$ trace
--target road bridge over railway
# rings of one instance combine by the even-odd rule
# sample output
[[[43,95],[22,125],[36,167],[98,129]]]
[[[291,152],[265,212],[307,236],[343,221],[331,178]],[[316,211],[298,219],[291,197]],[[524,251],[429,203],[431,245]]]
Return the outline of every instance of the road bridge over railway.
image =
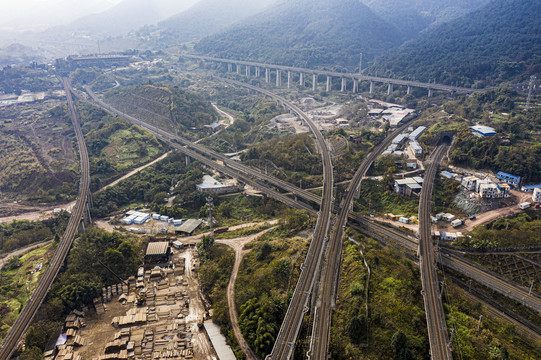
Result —
[[[52,259],[39,282],[34,292],[31,296],[9,332],[4,339],[0,347],[0,360],[9,359],[16,349],[19,342],[28,328],[33,318],[37,312],[64,262],[75,237],[78,231],[84,230],[84,224],[90,222],[90,217],[89,208],[92,203],[90,189],[90,175],[88,154],[82,131],[80,125],[80,119],[72,99],[71,92],[71,87],[68,80],[62,79],[66,93],[69,113],[74,127],[80,156],[81,176],[79,186],[79,191],[77,199],[66,229],[63,235],[59,245]]]
[[[427,90],[428,97],[432,96],[434,91],[442,91],[454,93],[471,93],[485,90],[439,84],[381,77],[350,73],[344,73],[295,67],[236,60],[188,54],[180,54],[181,57],[224,64],[229,72],[234,72],[248,76],[263,77],[262,68],[264,71],[264,78],[266,83],[270,83],[274,81],[277,87],[282,87],[285,73],[287,88],[292,88],[294,74],[298,74],[299,87],[303,88],[306,86],[305,75],[312,75],[312,90],[317,92],[320,76],[325,79],[325,88],[327,92],[333,90],[333,78],[337,78],[341,79],[340,86],[340,91],[343,92],[347,91],[349,85],[353,93],[359,92],[359,83],[362,81],[369,83],[369,92],[373,94],[376,83],[387,84],[387,93],[391,94],[396,86],[401,86],[406,88],[407,94],[410,94],[413,88],[422,88]]]

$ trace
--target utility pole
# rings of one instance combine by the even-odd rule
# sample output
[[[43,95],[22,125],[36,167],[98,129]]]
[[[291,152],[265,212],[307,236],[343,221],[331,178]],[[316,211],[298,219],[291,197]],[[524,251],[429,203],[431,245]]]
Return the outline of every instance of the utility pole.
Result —
[[[532,295],[531,294],[533,287],[534,281],[532,278],[532,281],[531,281],[528,295]]]
[[[209,222],[211,233],[213,228],[212,213],[213,203],[213,199],[211,196],[207,196],[206,198],[207,204],[206,204],[208,212],[208,224]]]
[[[534,75],[533,74],[530,78],[529,85],[529,89],[528,96],[525,108],[526,111],[528,111],[530,106],[531,99],[534,83],[536,79],[536,76]]]
[[[477,329],[477,331],[478,333],[480,328],[481,322],[483,315],[480,315]]]

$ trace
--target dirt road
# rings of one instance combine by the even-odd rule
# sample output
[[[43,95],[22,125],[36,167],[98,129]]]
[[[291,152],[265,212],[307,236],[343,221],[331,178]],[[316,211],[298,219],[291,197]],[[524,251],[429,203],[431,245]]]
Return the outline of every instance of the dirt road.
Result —
[[[243,256],[251,250],[243,250],[244,245],[254,240],[272,229],[267,229],[256,234],[251,235],[247,237],[243,237],[234,239],[219,239],[215,242],[231,247],[235,252],[235,262],[227,288],[227,296],[228,300],[229,314],[234,333],[237,340],[248,360],[257,360],[257,357],[251,349],[242,334],[238,325],[238,316],[235,304],[235,284],[237,276]]]
[[[20,249],[14,251],[8,254],[0,260],[0,269],[3,267],[6,262],[13,258],[24,254],[29,251],[45,246],[51,243],[54,240],[49,240],[49,241],[38,243],[32,244]]]
[[[126,175],[103,187],[96,192],[97,193],[103,192],[104,191],[109,188],[114,186],[120,182],[136,174],[142,170],[148,167],[153,165],[158,162],[161,161],[171,154],[171,150],[158,158],[132,171]]]
[[[52,210],[56,208],[62,209],[67,211],[71,211],[75,203],[74,201],[69,203],[60,205],[36,206],[28,206],[17,204],[6,203],[0,204],[0,214],[7,214],[7,216],[0,217],[0,224],[7,223],[15,220],[18,221],[22,220],[35,221],[47,220],[53,216]],[[115,185],[121,181],[130,177],[136,174],[147,167],[151,166],[167,157],[172,152],[168,152],[155,160],[140,167],[132,171],[126,175],[97,191],[98,194],[106,189]]]

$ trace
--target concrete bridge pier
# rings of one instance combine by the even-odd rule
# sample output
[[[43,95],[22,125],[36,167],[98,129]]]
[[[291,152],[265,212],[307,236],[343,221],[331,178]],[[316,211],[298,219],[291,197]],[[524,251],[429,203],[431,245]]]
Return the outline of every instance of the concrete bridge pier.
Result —
[[[301,88],[304,87],[304,75],[301,71],[299,74],[299,85]]]
[[[292,76],[291,71],[288,71],[287,76],[287,88],[290,89],[291,87],[291,82]]]
[[[374,82],[372,81],[370,81],[370,87],[369,92],[371,95],[374,91]]]
[[[249,65],[246,65],[246,76],[249,77],[250,77],[251,74],[251,70]]]
[[[318,76],[317,74],[313,74],[313,92],[316,92],[317,90],[317,86]]]
[[[347,83],[347,82],[346,78],[342,78],[341,81],[341,92],[345,92],[346,91]]]
[[[258,78],[261,76],[260,69],[261,68],[257,67],[255,69],[255,76]]]
[[[410,95],[411,93],[411,86],[407,86],[407,95]]]
[[[237,63],[236,66],[236,71],[239,75],[241,73],[240,64]]]
[[[229,63],[227,64],[228,66],[228,72],[232,72],[233,70],[233,64]]]
[[[390,95],[393,91],[393,85],[392,83],[388,83],[388,87],[387,94]]]
[[[90,206],[88,198],[87,201],[85,205],[85,211],[83,217],[84,215],[84,222],[88,223],[86,224],[91,224],[92,222],[92,220],[90,212]]]
[[[357,93],[359,90],[359,80],[357,79],[352,80],[354,81],[353,86],[353,93]]]
[[[185,157],[186,166],[187,168],[190,164],[190,157],[188,156]]]
[[[279,87],[281,86],[281,72],[280,70],[276,70],[276,86]]]
[[[270,83],[270,70],[271,69],[267,68],[265,70],[265,79],[266,83]]]
[[[332,77],[329,75],[327,75],[326,91],[329,92],[331,91],[332,83]]]
[[[432,97],[433,95],[433,90],[430,88],[428,88],[428,97]]]

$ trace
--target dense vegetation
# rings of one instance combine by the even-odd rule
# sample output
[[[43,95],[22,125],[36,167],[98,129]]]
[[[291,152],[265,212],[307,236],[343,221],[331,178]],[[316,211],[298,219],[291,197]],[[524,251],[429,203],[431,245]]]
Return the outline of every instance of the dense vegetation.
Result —
[[[105,100],[118,109],[130,115],[156,126],[171,130],[190,138],[199,138],[205,135],[203,126],[211,124],[217,120],[216,110],[200,96],[175,87],[171,87],[155,85],[140,85],[132,87],[115,89],[105,94]]]
[[[477,226],[469,235],[471,236],[458,241],[456,245],[479,249],[532,246],[540,246],[539,235],[541,232],[541,215],[535,212],[530,213],[520,213],[518,216],[502,218],[483,226]]]
[[[541,24],[538,16],[540,9],[538,0],[495,0],[480,9],[454,21],[446,23],[427,31],[416,39],[403,45],[399,50],[392,51],[378,62],[370,71],[380,74],[413,78],[424,81],[435,80],[439,83],[485,86],[484,82],[476,84],[476,80],[487,79],[492,83],[510,80],[523,80],[541,72]]]
[[[267,140],[276,135],[266,126],[269,120],[276,116],[280,115],[283,111],[275,101],[260,97],[246,96],[245,92],[239,92],[229,88],[220,88],[218,94],[214,95],[213,98],[219,107],[233,116],[235,120],[234,124],[219,134],[208,139],[203,140],[201,143],[219,152],[230,153],[243,150],[251,144],[257,144],[263,141]]]
[[[234,337],[228,333],[232,332],[230,322],[226,289],[230,278],[234,263],[235,256],[234,251],[225,245],[215,244],[211,237],[204,237],[202,241],[198,244],[198,250],[201,255],[201,265],[199,269],[199,279],[202,291],[212,304],[213,310],[213,321],[219,325],[231,344],[234,345]]]
[[[362,236],[355,235],[356,239],[361,241],[361,245],[346,243],[343,253],[343,264],[341,270],[337,307],[334,314],[331,335],[330,349],[332,359],[421,359],[428,358],[428,339],[426,331],[426,323],[418,268],[402,254],[392,248],[384,248],[372,239],[366,239]],[[371,271],[370,280],[367,285],[368,271],[363,262],[361,250],[364,246],[363,252]]]
[[[375,13],[396,26],[405,36],[409,38],[417,36],[421,31],[435,24],[449,21],[460,17],[491,1],[489,0],[478,0],[474,1],[468,0],[456,0],[451,2],[438,0],[360,0],[372,9]]]
[[[79,105],[86,145],[89,153],[92,179],[91,189],[95,191],[112,180],[126,173],[130,170],[151,161],[163,153],[165,149],[162,143],[158,142],[155,136],[144,130],[123,120],[111,116],[101,109],[81,102]]]
[[[35,222],[31,222],[27,220],[13,221],[6,224],[0,225],[0,253],[12,251],[30,244],[53,239],[54,238],[59,239],[63,233],[69,218],[69,213],[65,212],[61,212],[59,216],[46,220]]]
[[[12,94],[20,95],[23,90],[34,92],[44,92],[55,89],[59,89],[60,85],[58,81],[55,77],[51,77],[45,70],[34,65],[30,67],[15,67],[7,66],[0,70],[0,92],[4,92],[6,94]]]
[[[180,154],[172,154],[165,159],[143,170],[131,177],[122,181],[114,187],[109,188],[104,191],[94,195],[94,206],[92,210],[93,216],[104,217],[130,204],[148,203],[152,209],[158,210],[162,214],[180,218],[188,212],[182,206],[190,207],[189,209],[198,211],[205,202],[204,194],[195,191],[195,185],[201,181],[203,174],[195,163],[187,168],[185,164],[185,157]],[[175,187],[174,193],[178,195],[175,200],[175,204],[170,208],[163,206],[170,190],[171,186]]]
[[[402,37],[396,28],[375,15],[368,7],[356,0],[319,0],[315,1],[296,0],[276,3],[256,16],[222,33],[212,35],[200,41],[194,48],[199,52],[234,59],[247,59],[256,61],[312,68],[328,66],[337,69],[355,69],[359,63],[359,52],[363,53],[365,61],[369,61],[386,50],[401,43]]]
[[[239,326],[244,337],[254,351],[262,357],[270,353],[284,316],[299,274],[299,266],[304,258],[307,243],[299,238],[292,237],[296,232],[311,227],[313,222],[306,213],[288,210],[283,216],[279,227],[247,245],[252,250],[243,258],[236,283],[235,301],[239,317]]]

